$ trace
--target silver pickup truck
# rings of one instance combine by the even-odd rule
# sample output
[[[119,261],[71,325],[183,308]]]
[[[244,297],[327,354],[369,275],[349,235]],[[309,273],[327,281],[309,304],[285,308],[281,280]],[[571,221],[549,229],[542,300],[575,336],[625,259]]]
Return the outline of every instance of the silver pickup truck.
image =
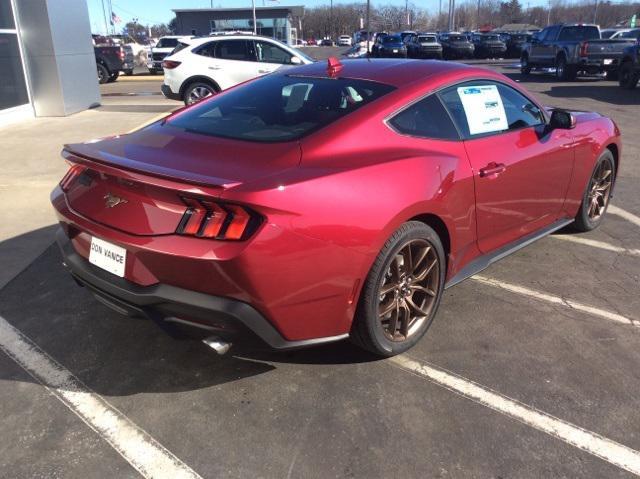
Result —
[[[615,79],[623,53],[624,48],[634,43],[631,39],[601,39],[600,31],[598,25],[578,24],[559,24],[549,26],[534,35],[529,43],[523,48],[521,56],[521,72],[528,75],[534,68],[555,68],[558,79],[565,81],[573,81],[579,73],[593,74],[606,72],[608,79]]]

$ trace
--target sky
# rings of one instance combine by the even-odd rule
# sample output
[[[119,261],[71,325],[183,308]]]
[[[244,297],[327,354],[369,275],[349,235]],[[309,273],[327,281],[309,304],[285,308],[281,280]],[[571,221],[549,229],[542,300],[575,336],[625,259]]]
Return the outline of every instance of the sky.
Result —
[[[174,16],[172,9],[177,8],[210,8],[212,4],[214,8],[251,7],[251,0],[110,0],[116,15],[122,20],[121,24],[116,25],[116,29],[120,31],[124,24],[137,17],[139,23],[146,24],[168,23]],[[106,6],[109,0],[86,0],[89,10],[91,25],[93,33],[105,33],[105,20],[102,10],[103,1]],[[279,6],[302,5],[309,7],[314,7],[329,4],[330,0],[256,0],[256,6]],[[408,0],[412,4],[432,12],[437,12],[439,0]],[[404,5],[405,0],[371,0],[374,5],[387,4]],[[528,2],[531,7],[542,4],[546,4],[547,0],[520,0],[525,6]],[[334,0],[334,4],[347,3],[355,3],[355,0]],[[360,0],[364,4],[366,0]]]

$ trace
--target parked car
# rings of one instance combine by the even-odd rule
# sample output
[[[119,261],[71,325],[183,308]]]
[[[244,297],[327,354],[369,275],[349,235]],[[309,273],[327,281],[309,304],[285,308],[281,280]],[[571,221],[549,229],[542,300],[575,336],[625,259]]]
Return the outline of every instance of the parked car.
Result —
[[[99,83],[102,84],[116,81],[120,72],[125,66],[125,52],[121,45],[103,44],[99,43],[94,46],[94,51],[97,69],[97,74]]]
[[[579,73],[585,73],[592,74],[605,72],[609,78],[614,78],[621,60],[624,48],[634,41],[630,39],[601,39],[598,25],[578,24],[559,24],[546,27],[541,31],[533,35],[531,42],[526,44],[521,57],[521,74],[529,74],[532,69],[554,67],[557,78],[566,81],[573,81]]]
[[[174,53],[163,61],[165,76],[161,89],[166,98],[182,101],[186,104],[190,104],[240,83],[281,69],[301,64],[311,63],[314,61],[299,50],[271,38],[251,35],[234,35],[182,40]]]
[[[506,45],[506,54],[505,54],[507,58],[520,58],[522,54],[523,49],[526,44],[531,41],[532,35],[528,33],[510,33],[507,38],[505,43]]]
[[[635,28],[637,29],[631,29],[627,31],[626,31],[617,37],[616,38],[623,40],[633,40],[640,41],[640,28]]]
[[[165,36],[160,38],[156,45],[151,48],[151,56],[148,61],[148,70],[152,74],[162,73],[162,63],[165,58],[171,54],[178,45],[179,41],[191,38],[184,36]]]
[[[135,58],[131,44],[123,44],[122,47],[124,54],[123,64],[122,67],[122,71],[128,76],[132,75],[135,67]]]
[[[336,45],[335,44],[332,39],[328,38],[327,38],[320,40],[320,46],[328,46],[332,47]]]
[[[625,48],[621,62],[618,79],[620,87],[627,89],[634,89],[637,85],[640,78],[640,43],[636,43],[635,45],[631,45]]]
[[[412,30],[407,30],[400,32],[400,34],[399,34],[403,42],[404,42],[406,38],[417,34],[417,32]]]
[[[407,49],[407,56],[410,58],[428,58],[443,59],[443,54],[442,45],[438,42],[437,35],[433,33],[417,33],[409,36],[405,38],[405,42]]]
[[[453,59],[458,59],[473,58],[475,49],[474,45],[465,35],[458,33],[443,33],[438,37],[443,49],[443,57],[448,60]]]
[[[615,39],[615,38],[619,38],[628,32],[632,30],[630,29],[619,29],[616,31],[609,37],[608,38]],[[601,35],[601,38],[607,38],[607,37]]]
[[[347,35],[340,35],[338,39],[338,46],[352,46],[352,40],[351,36]]]
[[[406,352],[429,330],[445,290],[543,236],[570,224],[577,231],[595,230],[603,221],[620,164],[621,137],[613,121],[596,113],[545,109],[519,84],[496,72],[456,63],[387,61],[383,70],[375,60],[328,60],[259,78],[130,133],[64,146],[63,155],[72,166],[51,196],[60,227],[56,235],[66,269],[104,304],[122,313],[149,317],[168,326],[175,321],[207,329],[208,343],[223,352],[234,331],[249,330],[275,349],[296,348],[347,339],[382,357]]]
[[[504,42],[500,38],[500,34],[474,34],[473,38],[474,50],[474,54],[476,58],[501,58],[505,57],[507,48]]]
[[[400,34],[386,34],[384,35],[378,35],[371,49],[371,56],[379,58],[392,58],[394,57],[407,58],[407,50],[406,46],[402,40]]]

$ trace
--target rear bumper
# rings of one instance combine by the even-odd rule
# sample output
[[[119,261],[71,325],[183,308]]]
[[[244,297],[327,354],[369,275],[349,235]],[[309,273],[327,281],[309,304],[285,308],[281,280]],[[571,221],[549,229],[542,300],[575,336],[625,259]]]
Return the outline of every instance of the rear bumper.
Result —
[[[182,99],[179,93],[174,93],[171,89],[168,84],[163,84],[161,87],[161,91],[164,96],[168,99],[179,101],[183,100]]]
[[[213,330],[221,334],[236,334],[248,330],[273,349],[295,349],[346,339],[349,334],[294,341],[286,340],[266,318],[250,305],[239,300],[200,293],[161,283],[150,286],[140,286],[95,267],[75,251],[73,245],[61,227],[56,234],[56,241],[62,254],[65,266],[79,284],[88,288],[103,304],[123,314],[146,317],[159,322],[178,322]]]

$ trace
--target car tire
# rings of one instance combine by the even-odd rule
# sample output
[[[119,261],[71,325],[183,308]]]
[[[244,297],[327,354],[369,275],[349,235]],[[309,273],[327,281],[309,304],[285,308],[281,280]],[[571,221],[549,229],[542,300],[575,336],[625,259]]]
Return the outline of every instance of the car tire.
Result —
[[[118,79],[119,75],[119,72],[114,72],[110,74],[108,78],[108,83],[114,82]]]
[[[107,68],[103,65],[99,63],[97,65],[97,73],[99,84],[104,84],[108,82],[109,80],[110,74]]]
[[[619,87],[630,90],[634,89],[638,83],[640,76],[634,69],[633,63],[630,61],[624,61],[620,68],[618,82],[619,80]]]
[[[208,83],[198,81],[190,84],[184,91],[183,98],[185,105],[190,105],[202,100],[203,99],[216,94],[218,91],[214,86]]]
[[[157,75],[158,73],[158,71],[154,69],[149,69],[149,74],[152,75]]]
[[[438,308],[444,288],[446,265],[445,255],[441,240],[434,230],[423,222],[411,221],[404,224],[388,239],[379,253],[368,275],[362,290],[350,336],[351,340],[360,347],[379,356],[388,357],[402,353],[415,345],[426,332],[432,323]],[[388,309],[387,314],[380,314],[380,305]]]
[[[576,79],[577,75],[575,68],[567,64],[566,56],[560,55],[556,60],[555,67],[556,65],[556,78],[561,81],[572,81]]]
[[[520,60],[520,70],[522,75],[529,75],[531,72],[532,68],[529,62],[528,55],[522,55],[521,59]]]
[[[133,70],[131,69],[126,69],[128,70],[124,70],[124,72],[126,76],[130,76],[133,75]]]
[[[596,163],[585,190],[581,204],[572,227],[575,231],[582,232],[590,231],[596,228],[600,225],[608,207],[609,202],[616,178],[615,163],[612,152],[607,149],[601,155]]]

